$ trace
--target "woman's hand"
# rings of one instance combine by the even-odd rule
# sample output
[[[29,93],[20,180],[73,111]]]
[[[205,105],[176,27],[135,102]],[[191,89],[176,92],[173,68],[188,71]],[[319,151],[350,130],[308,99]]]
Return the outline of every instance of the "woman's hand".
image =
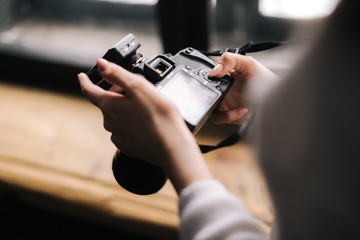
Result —
[[[108,61],[101,59],[96,63],[104,79],[113,85],[109,92],[91,83],[86,74],[80,74],[79,78],[82,90],[85,96],[95,105],[101,109],[104,119],[104,128],[108,131],[112,133],[111,140],[117,147],[129,155],[135,157],[147,160],[156,165],[162,165],[156,161],[162,158],[169,134],[173,132],[182,132],[182,134],[190,134],[175,106],[161,94],[156,89],[153,85],[143,78],[128,71]]]
[[[228,73],[230,73],[234,79],[234,82],[216,112],[212,116],[213,121],[216,123],[224,123],[241,124],[246,120],[246,115],[255,99],[260,98],[277,77],[277,76],[264,66],[251,57],[230,53],[224,53],[221,57],[220,61],[210,73],[209,76],[216,77],[222,77]]]
[[[93,84],[86,74],[82,73],[78,76],[83,94],[95,105],[101,109],[104,119],[104,128],[108,131],[112,133],[111,139],[118,149],[130,156],[142,159],[156,165],[162,166],[173,184],[176,190],[179,191],[192,182],[198,180],[212,178],[203,160],[201,153],[195,140],[192,134],[186,125],[176,106],[156,89],[155,86],[139,75],[134,74],[111,62],[102,59],[97,61],[99,72],[104,79],[112,84],[112,88],[107,91]]]

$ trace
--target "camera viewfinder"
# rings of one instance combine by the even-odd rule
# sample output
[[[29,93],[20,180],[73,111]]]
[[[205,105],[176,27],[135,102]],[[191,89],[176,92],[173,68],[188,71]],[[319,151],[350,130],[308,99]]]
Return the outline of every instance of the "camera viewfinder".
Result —
[[[175,63],[171,60],[165,57],[166,56],[160,56],[160,55],[148,63],[145,64],[145,68],[144,69],[145,75],[150,81],[155,82],[162,80],[168,73],[172,71],[172,70],[175,66]]]

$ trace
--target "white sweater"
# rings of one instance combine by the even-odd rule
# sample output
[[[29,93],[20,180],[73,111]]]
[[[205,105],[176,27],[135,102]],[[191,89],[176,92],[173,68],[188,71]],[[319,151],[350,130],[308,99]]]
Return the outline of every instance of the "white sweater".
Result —
[[[244,239],[249,240],[262,240],[266,238],[264,233],[259,225],[250,214],[244,205],[241,200],[229,193],[222,184],[215,180],[207,180],[193,183],[180,193],[180,216],[181,220],[180,231],[181,239],[210,239],[217,240],[232,239],[240,240]]]

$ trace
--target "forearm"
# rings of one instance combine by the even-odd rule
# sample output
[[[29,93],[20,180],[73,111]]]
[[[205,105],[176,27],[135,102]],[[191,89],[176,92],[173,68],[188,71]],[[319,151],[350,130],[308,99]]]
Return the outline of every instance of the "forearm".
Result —
[[[191,134],[182,134],[177,136],[170,142],[169,142],[167,147],[168,151],[167,158],[163,164],[163,167],[166,173],[173,185],[178,194],[185,188],[194,182],[203,180],[212,179],[212,175],[206,164],[204,159],[194,138]]]

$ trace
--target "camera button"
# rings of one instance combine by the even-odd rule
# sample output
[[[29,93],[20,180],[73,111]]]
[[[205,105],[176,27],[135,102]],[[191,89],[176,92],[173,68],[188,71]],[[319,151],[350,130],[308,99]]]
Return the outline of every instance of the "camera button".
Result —
[[[189,47],[189,49],[188,47],[185,51],[186,54],[191,54],[189,53],[193,52],[194,49]]]
[[[217,89],[220,91],[222,91],[222,88],[218,86],[216,86],[216,90]]]
[[[207,77],[207,76],[209,72],[207,71],[202,71],[202,75],[205,77]]]
[[[220,82],[219,78],[213,77],[208,77],[207,80],[212,82],[216,84],[220,84]]]
[[[218,80],[214,80],[213,83],[217,85],[220,85],[220,82]]]
[[[211,83],[213,83],[213,79],[209,78],[211,77],[203,76],[203,78],[207,81]]]

